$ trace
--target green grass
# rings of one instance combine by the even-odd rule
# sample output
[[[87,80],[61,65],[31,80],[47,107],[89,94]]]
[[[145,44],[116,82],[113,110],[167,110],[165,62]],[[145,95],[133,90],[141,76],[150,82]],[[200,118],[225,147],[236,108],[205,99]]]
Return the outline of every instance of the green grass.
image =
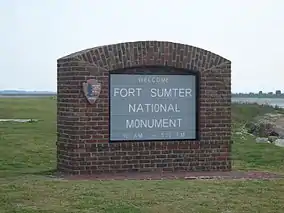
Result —
[[[279,148],[272,144],[258,144],[255,142],[255,138],[249,135],[243,136],[245,135],[239,135],[234,133],[232,138],[235,144],[233,144],[232,149],[232,154],[234,170],[250,171],[254,170],[255,171],[263,171],[279,173],[284,174],[284,148]]]
[[[49,179],[43,175],[56,168],[56,101],[49,98],[19,99],[6,99],[0,99],[0,118],[28,118],[41,119],[37,122],[21,124],[13,123],[0,123],[0,213],[42,213],[85,212],[96,213],[105,212],[122,213],[129,212],[138,213],[150,212],[177,213],[181,212],[204,213],[240,213],[245,212],[282,213],[284,208],[284,180],[266,181],[235,181],[231,180],[221,181],[202,181],[198,180],[186,181],[177,180],[165,181],[72,181]],[[253,137],[243,133],[240,135],[242,124],[256,116],[264,113],[276,111],[272,107],[252,105],[238,105],[234,104],[232,116],[234,120],[233,148],[234,170],[259,170],[284,173],[283,161],[284,150],[269,144],[256,144]]]
[[[254,119],[255,117],[263,115],[267,113],[280,113],[284,115],[284,110],[266,105],[262,106],[255,104],[233,104],[232,107],[233,131],[232,138],[234,143],[232,147],[232,156],[234,165],[234,169],[247,171],[251,170],[264,171],[270,171],[280,173],[284,173],[284,148],[277,147],[272,144],[257,144],[254,137],[245,133],[243,128],[245,123],[250,121]]]
[[[233,105],[232,103],[232,119],[234,124],[237,125],[245,123],[248,121],[250,121],[255,117],[263,115],[267,113],[284,113],[284,110],[280,108],[274,107],[267,105],[259,106],[261,105],[255,104],[238,104],[234,103]]]
[[[16,118],[29,119],[27,118],[39,119],[39,122],[21,124],[23,123],[10,123],[4,122],[0,123],[0,177],[6,176],[19,175],[26,173],[35,173],[41,171],[49,170],[55,168],[56,152],[55,141],[56,143],[56,102],[48,98],[40,99],[41,98],[29,99],[22,98],[16,99],[12,99],[0,98],[0,118]]]

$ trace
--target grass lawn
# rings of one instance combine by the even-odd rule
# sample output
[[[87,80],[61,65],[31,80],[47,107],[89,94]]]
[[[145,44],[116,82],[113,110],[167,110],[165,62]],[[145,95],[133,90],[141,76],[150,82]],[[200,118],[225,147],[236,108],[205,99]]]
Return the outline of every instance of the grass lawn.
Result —
[[[280,213],[284,212],[284,180],[263,181],[219,180],[194,180],[188,181],[184,180],[158,181],[70,181],[50,179],[43,175],[56,167],[56,102],[50,98],[18,99],[1,98],[0,103],[0,118],[28,118],[41,119],[37,122],[21,124],[17,123],[0,123],[0,213],[44,213],[83,212],[98,213],[102,212],[125,213],[130,212],[137,213],[148,212],[179,213],[183,212],[202,213],[238,213],[247,212]],[[256,144],[252,137],[240,132],[243,123],[257,115],[275,111],[273,108],[254,105],[234,105],[232,116],[234,121],[233,148],[234,169],[241,170],[258,170],[284,173],[284,148],[278,148],[270,144]]]

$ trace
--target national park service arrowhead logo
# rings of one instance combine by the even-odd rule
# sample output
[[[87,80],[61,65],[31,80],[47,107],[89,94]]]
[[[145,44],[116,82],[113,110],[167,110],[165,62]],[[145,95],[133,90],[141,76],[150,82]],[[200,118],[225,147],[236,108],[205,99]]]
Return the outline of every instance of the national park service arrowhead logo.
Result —
[[[100,94],[101,90],[101,84],[95,79],[90,79],[86,81],[88,82],[84,82],[83,85],[83,91],[85,96],[90,104],[94,104],[98,98]]]

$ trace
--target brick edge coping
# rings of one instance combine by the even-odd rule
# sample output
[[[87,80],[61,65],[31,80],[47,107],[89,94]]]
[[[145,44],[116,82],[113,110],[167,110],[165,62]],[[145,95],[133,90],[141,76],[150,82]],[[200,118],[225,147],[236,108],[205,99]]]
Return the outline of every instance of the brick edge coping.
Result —
[[[115,180],[265,180],[280,179],[284,179],[284,174],[266,172],[252,171],[248,172],[236,171],[232,171],[228,172],[155,172],[133,173],[106,173],[102,174],[82,175],[65,175],[61,173],[57,173],[49,177],[54,178],[65,180],[96,180],[100,181]]]

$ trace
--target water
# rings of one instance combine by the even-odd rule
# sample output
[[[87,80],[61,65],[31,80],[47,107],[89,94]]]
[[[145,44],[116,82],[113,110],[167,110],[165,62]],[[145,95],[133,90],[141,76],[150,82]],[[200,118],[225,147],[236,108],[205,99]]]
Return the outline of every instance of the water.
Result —
[[[34,119],[0,119],[0,122],[16,122],[25,123],[38,121]]]
[[[276,106],[283,108],[284,108],[284,99],[282,98],[248,98],[234,97],[233,99],[232,97],[232,102],[245,103],[250,103],[265,104],[269,105]]]

